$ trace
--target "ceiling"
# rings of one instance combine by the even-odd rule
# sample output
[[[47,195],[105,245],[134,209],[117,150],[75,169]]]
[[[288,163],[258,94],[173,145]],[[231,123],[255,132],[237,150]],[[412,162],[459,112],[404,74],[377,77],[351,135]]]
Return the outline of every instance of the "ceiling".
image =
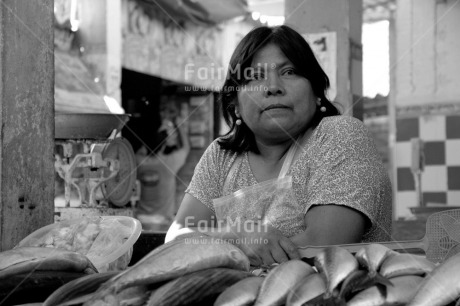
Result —
[[[205,26],[213,25],[238,17],[250,14],[247,5],[246,0],[138,0],[138,2],[154,9],[163,11],[176,20],[185,20],[192,21],[193,23]]]
[[[284,0],[247,0],[247,3],[249,11],[254,12],[260,12],[262,16],[263,15],[274,16],[284,16]]]
[[[286,0],[137,0],[142,4],[147,5],[156,9],[160,9],[166,12],[171,16],[178,20],[182,19],[191,21],[197,24],[206,25],[213,25],[238,17],[248,15],[252,12],[258,12],[262,15],[275,16],[284,16],[284,4]],[[396,8],[396,0],[363,0],[363,23],[369,23],[389,19]]]
[[[389,19],[392,13],[396,8],[396,0],[363,0],[363,22],[367,23],[372,22]],[[251,12],[254,11],[260,12],[262,15],[279,16],[284,16],[284,4],[286,0],[247,0],[248,8]]]

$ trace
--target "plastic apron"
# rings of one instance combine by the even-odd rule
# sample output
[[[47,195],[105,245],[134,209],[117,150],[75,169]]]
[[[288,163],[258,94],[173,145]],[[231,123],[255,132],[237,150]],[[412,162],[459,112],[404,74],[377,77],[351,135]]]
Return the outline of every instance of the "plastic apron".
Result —
[[[278,178],[268,180],[255,185],[243,188],[227,196],[212,200],[218,222],[222,224],[233,222],[233,224],[240,222],[245,226],[249,223],[257,222],[257,224],[268,224],[278,229],[287,237],[293,236],[298,229],[294,225],[303,224],[304,215],[303,210],[298,204],[292,188],[292,176],[286,176],[287,173],[293,161],[298,146],[295,142],[289,149]],[[230,171],[224,184],[228,183],[235,170],[238,159],[237,157]]]

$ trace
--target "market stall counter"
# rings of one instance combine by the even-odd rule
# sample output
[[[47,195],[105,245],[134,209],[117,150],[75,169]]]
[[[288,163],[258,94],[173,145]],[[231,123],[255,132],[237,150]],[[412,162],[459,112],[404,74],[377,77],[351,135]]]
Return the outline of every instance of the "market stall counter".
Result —
[[[24,246],[11,250],[29,256],[26,260],[5,259],[5,252],[0,253],[0,276],[9,275],[8,282],[18,280],[25,284],[11,290],[2,296],[7,305],[15,305],[9,302],[43,302],[42,306],[52,306],[61,304],[110,305],[223,305],[241,303],[245,305],[301,305],[305,304],[320,305],[391,305],[454,306],[460,297],[460,242],[455,240],[460,233],[457,220],[460,215],[459,211],[448,214],[454,219],[442,218],[441,224],[444,230],[443,241],[450,241],[448,254],[441,260],[428,256],[404,252],[390,248],[383,243],[357,244],[355,250],[341,245],[318,247],[313,258],[294,259],[268,266],[251,266],[249,259],[239,248],[228,242],[198,233],[187,234],[163,244],[165,233],[151,232],[139,232],[132,247],[133,251],[130,263],[119,270],[95,273],[95,265],[85,260],[86,256],[81,253],[78,261],[79,275],[72,271],[32,271],[36,264],[25,250],[33,247],[45,249],[45,253],[56,249],[43,247],[42,243],[59,243],[64,234],[76,229],[72,245],[90,240],[94,222],[79,223],[75,226],[62,227],[50,237],[45,235],[38,240],[40,245]],[[63,258],[74,258],[71,262],[75,266],[74,250],[55,251]],[[12,300],[11,297],[30,297],[37,289],[41,292],[31,300]],[[48,256],[43,256],[43,267],[51,266],[47,260]],[[16,263],[27,263],[16,267]],[[70,245],[67,240],[62,245]],[[76,235],[84,233],[83,238]]]

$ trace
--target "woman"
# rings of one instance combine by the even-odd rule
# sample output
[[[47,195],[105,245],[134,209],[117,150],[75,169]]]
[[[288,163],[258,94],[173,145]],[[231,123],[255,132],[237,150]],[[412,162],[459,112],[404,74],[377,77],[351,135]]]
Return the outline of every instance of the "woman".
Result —
[[[372,140],[361,121],[348,116],[342,116],[326,97],[329,82],[306,41],[295,31],[287,26],[273,27],[262,27],[252,30],[238,45],[231,59],[226,81],[220,93],[224,116],[231,130],[209,146],[197,166],[176,218],[167,235],[166,242],[186,232],[197,231],[232,241],[244,251],[254,265],[267,265],[299,257],[296,246],[337,244],[389,240],[391,229],[391,187],[388,176]],[[238,225],[249,220],[253,220],[253,227]]]

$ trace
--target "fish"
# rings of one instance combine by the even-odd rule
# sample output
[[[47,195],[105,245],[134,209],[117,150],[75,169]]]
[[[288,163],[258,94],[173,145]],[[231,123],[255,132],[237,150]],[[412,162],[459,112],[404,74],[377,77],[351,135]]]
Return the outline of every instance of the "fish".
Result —
[[[296,284],[307,276],[316,272],[313,267],[301,260],[297,259],[293,259],[280,264],[271,270],[265,278],[260,289],[256,300],[254,304],[255,306],[284,305],[287,297],[289,293]]]
[[[219,295],[225,290],[236,283],[251,276],[249,272],[225,268],[214,268],[194,272],[180,277],[173,280],[153,291],[145,306],[174,306],[195,304],[202,305],[206,305],[214,302]]]
[[[98,272],[96,268],[85,255],[75,252],[54,248],[30,247],[20,247],[18,248],[0,252],[0,280],[10,276],[23,273],[27,273],[33,271],[59,271],[80,272],[89,274]]]
[[[43,306],[56,306],[83,296],[88,296],[96,290],[100,285],[119,273],[118,271],[112,271],[110,272],[98,273],[92,274],[78,278],[67,283],[60,287],[51,294],[47,298],[43,303]]]
[[[313,299],[325,293],[326,291],[326,283],[323,277],[318,273],[314,273],[309,275],[305,278],[300,281],[289,293],[286,300],[286,306],[301,306],[307,303]]]
[[[438,266],[430,273],[426,276],[412,300],[408,304],[408,306],[437,306],[446,305],[460,297],[460,252],[445,261]]]
[[[340,287],[340,290],[337,299],[340,300],[345,300],[351,295],[355,292],[360,291],[369,287],[375,285],[374,278],[369,275],[368,271],[364,270],[355,270],[346,277],[343,281]],[[387,281],[388,285],[392,285],[392,282]]]
[[[431,272],[435,267],[437,265],[431,262],[424,257],[419,255],[414,255],[405,253],[388,257],[382,264],[379,272],[383,277],[390,278],[397,276],[406,275],[424,275]]]
[[[265,278],[257,276],[252,276],[254,277],[249,277],[242,280],[229,287],[219,295],[214,304],[214,306],[238,306],[253,305],[258,295],[261,285]]]
[[[338,246],[329,246],[316,255],[314,259],[315,266],[320,274],[325,278],[327,286],[324,298],[328,299],[332,296],[337,296],[339,292],[334,292],[343,280],[348,277],[351,273],[359,268],[358,260],[346,249]]]
[[[377,274],[378,269],[379,270],[382,263],[390,256],[398,254],[398,253],[381,244],[374,243],[365,246],[356,252],[355,256],[359,264],[360,264],[369,271],[369,276],[374,278]]]
[[[347,306],[371,306],[404,305],[412,299],[423,280],[423,277],[416,275],[402,275],[390,279],[394,286],[374,285],[358,293],[347,302]]]
[[[158,247],[153,250],[133,266],[122,272],[105,283],[95,292],[91,300],[83,305],[113,305],[116,294],[122,290],[134,286],[149,285],[170,280],[193,272],[217,267],[234,269],[249,272],[250,263],[248,257],[237,247],[223,240],[204,235],[186,238],[173,240]]]

